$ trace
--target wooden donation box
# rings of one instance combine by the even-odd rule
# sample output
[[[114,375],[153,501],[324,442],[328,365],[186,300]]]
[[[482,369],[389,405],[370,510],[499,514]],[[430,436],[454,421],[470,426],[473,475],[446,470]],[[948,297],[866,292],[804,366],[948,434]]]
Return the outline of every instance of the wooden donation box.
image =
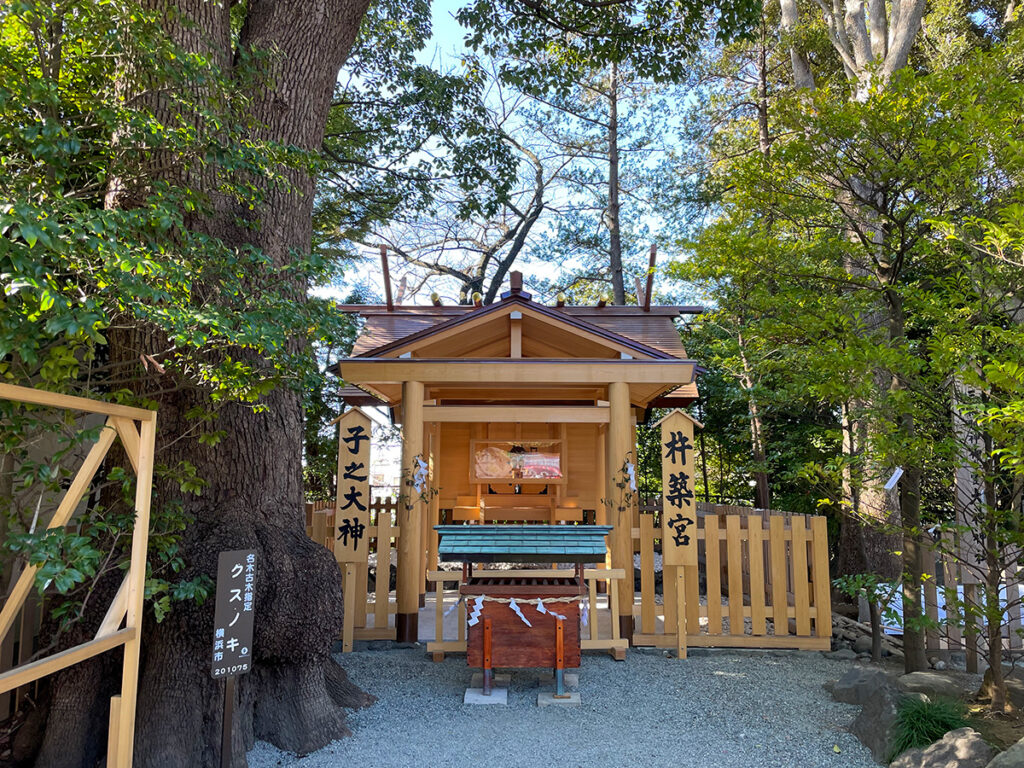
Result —
[[[555,671],[557,695],[564,694],[563,669],[580,667],[581,642],[581,601],[587,599],[582,567],[588,563],[604,562],[606,552],[605,538],[612,526],[582,525],[453,525],[435,526],[440,536],[438,556],[441,561],[461,561],[465,570],[460,592],[467,606],[467,665],[483,669],[484,693],[490,693],[491,669],[549,667]],[[573,563],[575,571],[523,571],[521,576],[512,571],[473,570],[473,564],[496,563]]]

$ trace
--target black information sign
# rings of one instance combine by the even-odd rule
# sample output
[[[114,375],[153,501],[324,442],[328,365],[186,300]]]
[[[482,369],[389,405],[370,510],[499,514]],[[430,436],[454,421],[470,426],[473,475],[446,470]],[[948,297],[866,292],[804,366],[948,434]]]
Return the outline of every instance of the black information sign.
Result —
[[[256,569],[256,552],[238,550],[219,553],[216,590],[215,617],[212,659],[212,674],[215,679],[249,672],[252,667],[252,650]]]

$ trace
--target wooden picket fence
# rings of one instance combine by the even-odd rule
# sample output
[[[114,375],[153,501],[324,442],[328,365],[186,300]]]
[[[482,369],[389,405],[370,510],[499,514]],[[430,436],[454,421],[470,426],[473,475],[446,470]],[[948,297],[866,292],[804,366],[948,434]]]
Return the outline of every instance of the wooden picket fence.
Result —
[[[952,601],[958,599],[970,605],[980,606],[983,600],[981,588],[966,568],[962,568],[959,561],[949,553],[958,551],[958,543],[953,533],[946,531],[925,556],[923,596],[924,612],[934,626],[926,631],[926,654],[944,657],[953,652],[965,652],[968,671],[977,672],[979,647],[984,648],[987,642],[985,628],[965,625],[964,616]],[[1022,622],[1022,605],[1024,598],[1023,569],[1018,568],[1002,573],[1001,588],[1004,593],[1005,612],[1002,632],[1004,653],[1016,654],[1024,653],[1024,626]]]
[[[367,528],[370,563],[339,563],[343,576],[344,601],[345,607],[342,640],[344,653],[352,650],[354,640],[395,640],[395,629],[389,617],[396,612],[396,604],[391,598],[391,565],[401,531],[395,524],[397,517],[397,500],[391,497],[371,499],[370,510],[370,523]],[[334,551],[335,510],[333,501],[306,502],[306,533],[315,541]],[[371,591],[369,583],[370,567],[374,568],[374,583]]]
[[[653,514],[641,513],[632,537],[640,557],[640,595],[633,609],[638,630],[633,637],[633,645],[682,648],[701,646],[829,650],[832,635],[826,518],[769,514],[766,528],[763,514],[729,515],[704,514],[697,519],[698,565],[684,568],[663,567],[661,595],[656,591],[656,550],[661,533]],[[679,636],[679,627],[685,627],[685,643]],[[682,583],[683,595],[676,589]]]

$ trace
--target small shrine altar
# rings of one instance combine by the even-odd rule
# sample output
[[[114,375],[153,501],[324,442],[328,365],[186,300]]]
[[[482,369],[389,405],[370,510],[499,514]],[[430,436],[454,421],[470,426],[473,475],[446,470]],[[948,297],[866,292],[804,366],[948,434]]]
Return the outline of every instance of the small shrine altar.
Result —
[[[564,695],[564,670],[579,667],[581,658],[581,626],[588,622],[583,571],[584,564],[603,562],[607,551],[605,538],[613,527],[593,525],[435,525],[440,537],[438,560],[462,562],[464,571],[460,594],[467,604],[467,665],[483,669],[483,694],[490,695],[493,668],[524,668],[551,667],[555,673],[556,697]],[[538,576],[534,570],[517,577],[515,571],[489,572],[485,569],[473,572],[474,563],[571,563],[576,567],[570,576],[564,571],[552,571],[550,576]]]

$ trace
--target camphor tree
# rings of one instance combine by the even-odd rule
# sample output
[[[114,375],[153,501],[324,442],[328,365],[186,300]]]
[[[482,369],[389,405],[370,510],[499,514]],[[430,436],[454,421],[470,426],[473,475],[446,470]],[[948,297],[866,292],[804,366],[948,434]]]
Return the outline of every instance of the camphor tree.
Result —
[[[18,1],[3,8],[0,52],[4,206],[0,210],[0,270],[4,280],[0,372],[7,380],[99,395],[159,408],[155,525],[168,525],[162,558],[180,572],[169,577],[155,572],[150,586],[180,600],[160,624],[149,618],[145,630],[135,761],[136,766],[203,766],[216,764],[221,687],[209,678],[208,655],[213,606],[192,601],[207,587],[220,550],[252,547],[261,562],[254,672],[241,681],[234,760],[243,765],[245,748],[255,736],[303,753],[346,733],[343,708],[368,702],[328,656],[343,610],[337,567],[329,553],[306,538],[301,517],[302,386],[311,386],[309,344],[321,334],[333,336],[329,307],[305,298],[309,281],[324,281],[334,267],[311,251],[314,170],[339,69],[358,32],[367,4],[364,0],[310,4],[258,2],[230,7],[198,1],[50,4]],[[103,752],[110,682],[108,662],[98,660],[68,670],[53,678],[48,715],[37,766],[91,766]],[[116,539],[121,490],[114,488],[94,505],[83,530],[96,550]],[[19,555],[45,559],[48,545],[41,537],[19,537]],[[69,592],[111,564],[100,560],[65,578]],[[76,631],[88,635],[102,615],[84,614]],[[23,419],[21,412],[6,412],[4,422]]]

